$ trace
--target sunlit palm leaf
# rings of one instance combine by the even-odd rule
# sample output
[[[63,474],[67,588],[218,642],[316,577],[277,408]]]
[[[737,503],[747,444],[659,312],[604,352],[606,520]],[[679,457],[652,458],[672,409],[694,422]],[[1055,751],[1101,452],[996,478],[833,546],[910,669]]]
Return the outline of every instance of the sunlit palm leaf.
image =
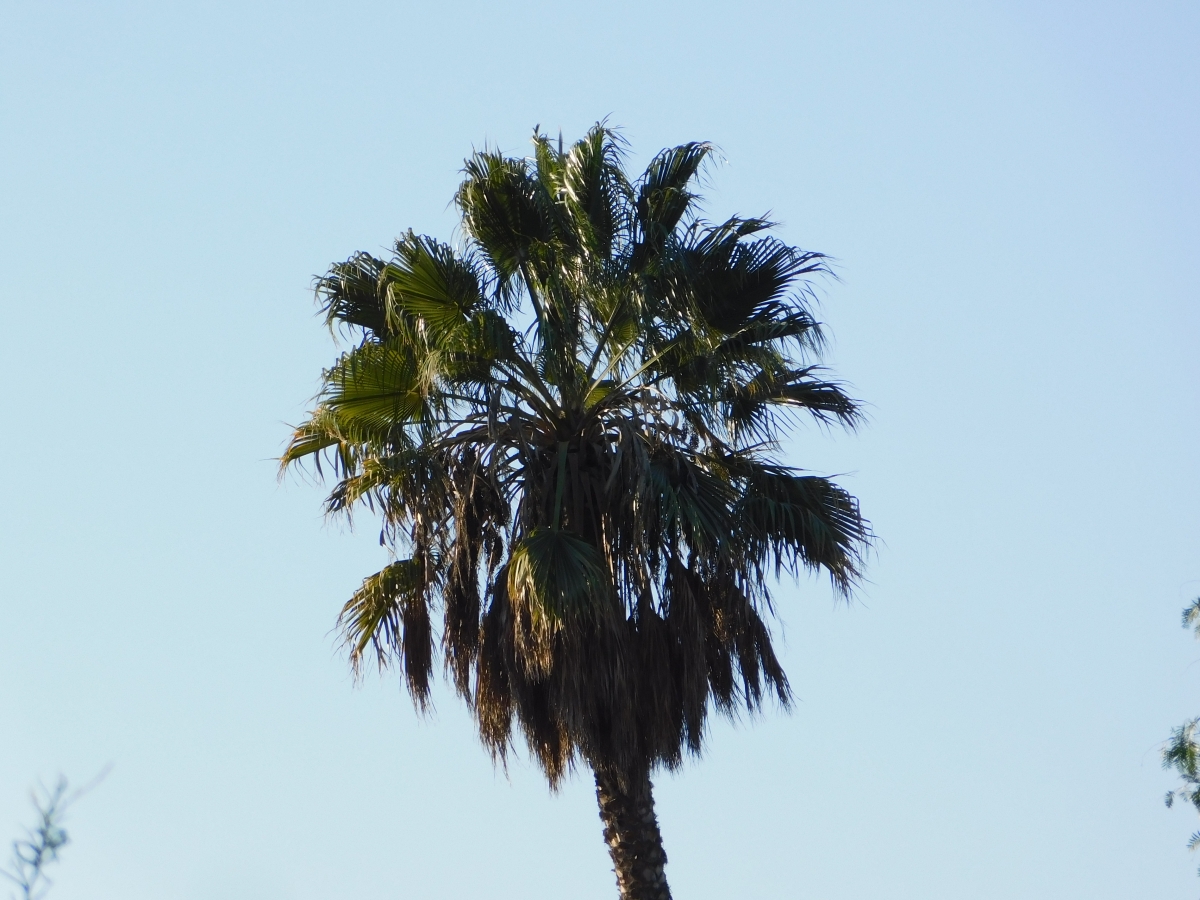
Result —
[[[332,330],[338,325],[357,326],[381,338],[388,335],[385,293],[381,283],[381,275],[386,266],[385,262],[365,253],[358,253],[343,263],[335,264],[326,275],[316,279],[316,293],[325,313],[327,323]]]
[[[432,344],[451,333],[469,319],[482,300],[479,274],[470,261],[459,258],[448,245],[410,233],[396,242],[396,261],[388,265],[382,273],[387,289],[389,327],[395,332],[418,324]]]
[[[432,671],[432,633],[425,594],[427,587],[425,562],[415,559],[406,559],[393,563],[366,579],[343,608],[338,620],[355,669],[360,670],[367,647],[373,648],[377,664],[383,669],[397,656],[402,661],[410,690],[415,702],[424,707],[428,701],[430,675]]]
[[[507,581],[509,597],[516,603],[528,605],[536,620],[544,620],[553,627],[570,618],[600,616],[612,603],[607,593],[603,559],[596,548],[579,537],[567,531],[548,528],[535,528],[512,549],[508,566]]]

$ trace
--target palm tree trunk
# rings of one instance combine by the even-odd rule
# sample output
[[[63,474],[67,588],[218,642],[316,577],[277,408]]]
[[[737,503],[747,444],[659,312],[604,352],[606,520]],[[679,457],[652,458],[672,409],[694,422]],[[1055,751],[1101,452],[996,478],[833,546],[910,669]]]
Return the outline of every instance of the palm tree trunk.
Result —
[[[597,767],[595,774],[597,796],[604,833],[616,875],[621,900],[672,900],[663,868],[667,861],[654,809],[652,787],[648,773],[622,779]]]

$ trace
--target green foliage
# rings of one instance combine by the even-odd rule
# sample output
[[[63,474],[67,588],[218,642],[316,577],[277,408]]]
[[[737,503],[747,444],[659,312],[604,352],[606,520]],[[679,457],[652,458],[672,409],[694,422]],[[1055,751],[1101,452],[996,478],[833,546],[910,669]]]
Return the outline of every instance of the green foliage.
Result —
[[[1189,803],[1200,813],[1200,745],[1195,738],[1200,719],[1192,719],[1174,729],[1162,752],[1163,769],[1174,770],[1183,782],[1181,787],[1168,792],[1165,797],[1165,804],[1169,809],[1178,800]],[[1200,639],[1200,597],[1182,611],[1182,627],[1193,628]],[[1200,831],[1196,831],[1188,841],[1188,850],[1195,850],[1200,844]]]
[[[644,772],[700,751],[708,710],[758,709],[766,692],[788,704],[790,689],[770,644],[771,575],[823,570],[844,595],[856,585],[871,534],[854,498],[833,482],[780,462],[778,442],[802,414],[824,425],[857,426],[860,408],[820,366],[821,329],[811,312],[811,278],[827,272],[823,255],[794,248],[768,235],[768,220],[736,217],[714,225],[699,218],[695,185],[712,148],[700,142],[662,151],[636,179],[626,174],[621,138],[601,123],[569,148],[535,133],[531,159],[485,150],[469,157],[456,198],[465,237],[459,249],[409,231],[386,260],[358,253],[317,280],[316,291],[330,328],[355,342],[326,372],[316,406],[284,451],[283,467],[308,461],[336,478],[327,509],[345,515],[364,504],[382,516],[382,539],[398,560],[366,580],[343,609],[340,624],[356,668],[370,647],[380,667],[401,662],[413,700],[424,708],[439,650],[458,692],[473,710],[484,743],[503,761],[517,725],[553,786],[577,759],[618,772]]]

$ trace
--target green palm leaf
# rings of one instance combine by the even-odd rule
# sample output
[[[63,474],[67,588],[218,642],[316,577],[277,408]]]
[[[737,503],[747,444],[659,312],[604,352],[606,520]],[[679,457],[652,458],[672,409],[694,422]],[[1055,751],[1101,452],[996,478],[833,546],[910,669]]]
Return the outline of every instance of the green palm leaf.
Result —
[[[366,579],[343,608],[338,621],[356,671],[360,670],[368,645],[374,650],[377,664],[384,669],[396,656],[402,661],[411,695],[422,708],[428,703],[430,676],[432,672],[432,633],[425,594],[427,587],[425,562],[417,559],[406,559],[393,563]]]
[[[339,325],[359,327],[379,338],[385,338],[388,334],[385,292],[380,280],[387,263],[365,253],[357,253],[344,263],[335,264],[327,274],[317,279],[315,284],[316,294],[325,314],[327,325],[333,330]]]
[[[653,159],[638,185],[636,202],[635,235],[638,245],[634,256],[635,266],[640,269],[663,249],[692,207],[697,197],[689,189],[705,161],[713,152],[712,145],[702,142],[693,142],[663,151]]]
[[[766,465],[751,465],[746,475],[744,491],[733,513],[742,526],[740,540],[745,542],[747,554],[753,559],[772,560],[777,568],[788,567],[795,573],[800,568],[825,569],[840,592],[849,593],[860,577],[861,549],[869,538],[869,532],[863,521],[855,498],[833,482],[823,477],[798,475],[782,467]]]
[[[435,344],[465,323],[482,301],[479,273],[471,260],[459,258],[449,246],[428,238],[410,233],[396,242],[396,259],[382,270],[381,277],[386,286],[388,326],[392,332],[418,329],[429,343]]]
[[[511,550],[507,574],[507,592],[514,603],[528,606],[536,623],[546,622],[549,627],[556,627],[568,618],[601,616],[610,606],[603,558],[595,547],[568,531],[540,527],[533,530]]]

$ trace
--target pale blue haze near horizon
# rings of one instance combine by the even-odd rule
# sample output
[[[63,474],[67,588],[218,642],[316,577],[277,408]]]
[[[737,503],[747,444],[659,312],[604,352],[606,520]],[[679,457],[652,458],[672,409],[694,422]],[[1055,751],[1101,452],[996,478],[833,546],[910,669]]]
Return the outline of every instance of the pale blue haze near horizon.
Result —
[[[72,3],[0,3],[0,353],[11,378],[2,396],[0,551],[0,841],[29,819],[28,786],[61,771],[82,782],[111,761],[112,775],[77,805],[51,900],[615,897],[589,779],[580,773],[555,797],[526,761],[495,772],[456,700],[441,690],[434,718],[419,721],[394,676],[354,686],[330,629],[342,600],[384,557],[369,517],[354,530],[322,522],[318,487],[276,475],[274,460],[336,351],[312,306],[311,277],[358,249],[381,250],[406,227],[450,238],[458,170],[473,145],[525,152],[533,125],[573,138],[601,116],[624,129],[636,166],[667,144],[712,139],[726,160],[710,172],[708,214],[772,212],[785,240],[836,256],[840,280],[823,283],[821,314],[834,336],[827,362],[869,403],[870,423],[858,436],[801,429],[790,449],[795,464],[844,477],[882,538],[858,600],[839,605],[819,579],[782,589],[780,643],[799,701],[793,713],[712,728],[707,756],[657,780],[674,896],[1035,900],[1196,897],[1198,859],[1183,848],[1197,815],[1165,808],[1157,748],[1173,726],[1200,712],[1200,648],[1179,626],[1179,610],[1199,593],[1200,177],[1200,4],[1193,2],[664,3]]]

